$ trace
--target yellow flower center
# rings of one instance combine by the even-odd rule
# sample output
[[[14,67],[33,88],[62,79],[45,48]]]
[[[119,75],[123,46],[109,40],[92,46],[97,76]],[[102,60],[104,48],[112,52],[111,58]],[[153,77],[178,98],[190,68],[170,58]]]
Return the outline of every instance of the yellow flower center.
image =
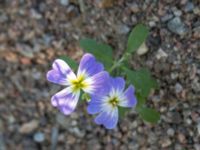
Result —
[[[112,107],[116,107],[118,105],[119,101],[117,97],[114,97],[109,100],[109,104],[113,105],[112,106]]]
[[[84,80],[85,80],[85,79],[84,75],[80,75],[75,79],[71,80],[72,88],[73,91],[75,92],[80,90],[88,86]]]

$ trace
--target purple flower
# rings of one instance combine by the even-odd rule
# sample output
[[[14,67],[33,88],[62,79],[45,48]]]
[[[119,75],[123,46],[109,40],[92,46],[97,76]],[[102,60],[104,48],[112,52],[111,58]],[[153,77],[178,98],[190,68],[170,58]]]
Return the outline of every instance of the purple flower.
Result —
[[[92,96],[87,109],[89,114],[94,114],[98,113],[97,118],[96,116],[95,121],[97,124],[101,124],[104,125],[107,129],[111,129],[116,127],[118,120],[118,106],[124,107],[128,107],[130,108],[136,105],[137,101],[135,96],[134,93],[134,87],[131,85],[124,91],[125,86],[125,82],[123,78],[119,77],[115,78],[110,78],[108,84],[107,88],[101,96]]]
[[[79,99],[80,93],[81,89],[82,90],[87,93],[90,94],[96,95],[101,94],[102,88],[109,77],[108,73],[104,71],[103,72],[104,68],[102,64],[96,61],[94,56],[90,54],[86,54],[82,57],[78,70],[77,75],[74,74],[74,73],[68,65],[67,63],[60,59],[58,59],[53,62],[52,69],[47,74],[47,79],[51,82],[62,85],[67,86],[66,88],[57,93],[51,98],[51,102],[53,106],[57,107],[60,111],[66,115],[67,115],[73,112],[76,106]]]

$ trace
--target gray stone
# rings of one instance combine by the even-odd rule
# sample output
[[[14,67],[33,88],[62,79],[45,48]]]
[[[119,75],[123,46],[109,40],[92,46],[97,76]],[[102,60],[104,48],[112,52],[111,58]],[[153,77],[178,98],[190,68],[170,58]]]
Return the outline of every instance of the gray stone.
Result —
[[[181,114],[177,112],[168,112],[167,114],[167,118],[165,118],[166,121],[172,123],[176,124],[180,124],[182,121]]]
[[[192,12],[194,8],[194,4],[192,2],[188,2],[185,6],[184,10],[186,11],[184,12]]]
[[[175,91],[176,93],[180,93],[183,89],[182,85],[180,83],[176,83],[175,87]]]
[[[134,142],[132,144],[131,142],[128,146],[129,149],[132,150],[139,150],[139,144]]]
[[[60,0],[60,4],[64,6],[67,6],[69,4],[69,0]]]
[[[33,70],[32,77],[36,80],[37,80],[41,79],[42,75],[41,72],[39,72],[35,70],[34,72]]]
[[[200,144],[195,144],[194,146],[195,150],[200,150]]]
[[[137,17],[134,15],[132,15],[131,18],[132,24],[137,24]]]
[[[173,15],[171,14],[168,14],[164,15],[162,18],[161,16],[161,21],[164,22],[165,22],[173,18]]]
[[[4,132],[4,125],[2,120],[1,119],[0,117],[0,134],[3,130]]]
[[[34,140],[35,142],[42,143],[45,139],[45,137],[43,133],[42,132],[38,132],[34,134]]]
[[[187,118],[185,122],[189,125],[193,124],[192,123],[192,120],[188,118],[188,120]]]
[[[193,79],[192,84],[192,88],[196,93],[200,91],[200,82],[199,82],[197,77]]]
[[[54,38],[53,36],[46,34],[44,34],[43,37],[43,39],[45,46],[49,46]]]
[[[173,80],[178,78],[178,75],[180,75],[176,72],[172,72],[170,76],[171,76],[171,80],[172,78]]]
[[[160,58],[168,57],[168,54],[161,48],[160,48],[157,53],[156,56],[157,59],[162,59]]]
[[[41,19],[42,17],[43,16],[34,9],[32,9],[30,10],[31,16],[32,18],[37,19]]]
[[[5,142],[4,141],[4,137],[2,133],[0,131],[0,150],[6,150]]]
[[[180,17],[176,17],[172,19],[167,23],[167,25],[168,29],[172,32],[180,35],[185,35],[188,31],[188,29],[185,24],[181,21]]]
[[[174,129],[170,128],[167,130],[167,134],[170,136],[174,136],[175,132]]]
[[[200,8],[199,7],[195,7],[193,11],[194,13],[195,14],[200,15]]]
[[[38,40],[38,42],[32,42],[34,43],[33,46],[34,44],[33,48],[33,52],[40,52],[43,48],[42,44],[43,45],[42,43],[41,45],[42,41],[43,40]]]
[[[197,125],[198,134],[200,135],[200,121]]]
[[[152,132],[151,132],[147,135],[149,135],[148,142],[149,143],[152,145],[156,143],[158,140],[157,136]]]
[[[76,127],[72,129],[71,132],[73,132],[77,137],[82,138],[85,136],[85,131],[82,131],[78,128]]]
[[[0,15],[0,23],[4,23],[4,22],[8,21],[8,16],[4,14]]]
[[[76,120],[72,120],[71,122],[71,126],[77,126],[77,124],[78,124]]]
[[[183,147],[179,144],[175,144],[174,148],[175,146],[175,150],[183,150]]]
[[[182,11],[178,10],[175,10],[174,13],[175,16],[180,17],[182,15]]]
[[[140,11],[139,7],[137,3],[132,3],[130,8],[133,13],[136,13]]]
[[[93,149],[97,150],[100,150],[101,149],[101,145],[97,139],[94,138],[90,140],[86,143],[89,144],[87,146],[88,150],[95,150]]]
[[[129,32],[130,30],[130,28],[126,25],[120,25],[117,29],[117,31],[121,34],[125,34]]]
[[[8,118],[8,120],[9,124],[13,124],[16,120],[14,116],[13,115],[9,115]]]
[[[149,24],[150,27],[155,27],[156,26],[156,22],[154,21],[150,21]]]
[[[33,58],[34,56],[32,48],[28,45],[26,44],[17,44],[17,48],[20,54],[28,58]]]
[[[66,129],[70,126],[70,122],[69,118],[68,118],[62,114],[60,113],[59,112],[56,116],[56,120],[58,124],[62,127]]]
[[[56,150],[57,143],[58,141],[58,137],[59,133],[58,132],[58,128],[57,127],[53,127],[52,129],[51,140],[51,150]]]

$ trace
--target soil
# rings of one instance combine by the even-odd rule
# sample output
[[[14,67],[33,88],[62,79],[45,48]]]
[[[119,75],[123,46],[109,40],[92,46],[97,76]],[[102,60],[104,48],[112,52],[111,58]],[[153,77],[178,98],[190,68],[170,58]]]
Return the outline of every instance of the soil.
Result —
[[[0,0],[0,96],[0,150],[65,150],[63,149],[86,150],[124,150],[128,149],[133,150],[187,150],[200,150],[200,2],[197,0],[182,0],[178,1],[170,0],[161,1],[155,0],[147,0],[143,1],[139,0],[86,0],[56,0],[34,0],[30,1],[20,0]],[[66,55],[78,61],[79,61],[84,52],[79,46],[79,40],[85,37],[89,37],[101,42],[109,44],[114,48],[115,57],[120,56],[125,49],[128,35],[133,27],[139,23],[143,23],[149,27],[150,33],[146,43],[148,51],[142,55],[134,55],[131,60],[132,67],[136,69],[140,67],[144,67],[148,68],[159,83],[160,89],[152,92],[148,99],[148,105],[153,107],[161,113],[161,119],[158,124],[150,124],[142,120],[134,110],[127,114],[119,123],[116,129],[112,130],[107,130],[101,126],[96,125],[93,121],[93,117],[87,114],[85,104],[80,104],[74,113],[69,116],[64,116],[55,108],[50,103],[51,96],[63,88],[63,87],[49,83],[46,79],[46,73],[50,68],[53,60],[62,55]]]

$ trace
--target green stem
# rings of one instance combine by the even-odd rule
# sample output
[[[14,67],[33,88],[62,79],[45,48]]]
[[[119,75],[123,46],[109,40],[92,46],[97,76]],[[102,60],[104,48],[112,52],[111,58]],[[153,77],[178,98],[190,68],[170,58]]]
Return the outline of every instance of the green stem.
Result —
[[[114,63],[110,69],[109,70],[110,73],[118,67],[121,66],[122,63],[129,58],[130,54],[129,53],[125,53],[120,59],[120,60],[114,62]]]

